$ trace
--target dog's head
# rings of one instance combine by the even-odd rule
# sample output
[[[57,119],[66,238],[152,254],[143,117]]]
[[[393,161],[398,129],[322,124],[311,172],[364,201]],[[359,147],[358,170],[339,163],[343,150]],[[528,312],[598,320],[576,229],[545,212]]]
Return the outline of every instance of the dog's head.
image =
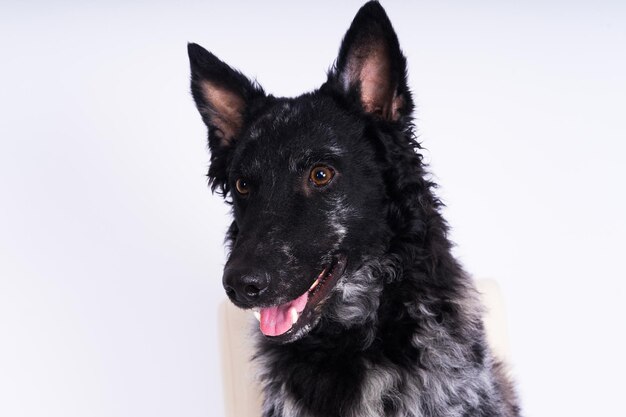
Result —
[[[239,307],[260,309],[260,328],[267,337],[282,342],[293,341],[307,334],[323,317],[347,325],[365,320],[377,306],[377,293],[382,285],[373,281],[372,269],[381,267],[372,259],[381,259],[389,248],[400,210],[407,209],[388,203],[402,189],[393,173],[393,166],[403,158],[392,146],[400,147],[414,155],[411,134],[412,99],[406,83],[406,62],[390,22],[380,4],[371,1],[361,8],[344,38],[336,63],[329,73],[327,82],[318,90],[295,98],[279,98],[266,94],[262,88],[195,43],[189,45],[192,79],[192,94],[208,130],[211,161],[209,176],[213,189],[218,189],[233,205],[234,220],[229,232],[231,252],[224,271],[223,284],[230,299]]]

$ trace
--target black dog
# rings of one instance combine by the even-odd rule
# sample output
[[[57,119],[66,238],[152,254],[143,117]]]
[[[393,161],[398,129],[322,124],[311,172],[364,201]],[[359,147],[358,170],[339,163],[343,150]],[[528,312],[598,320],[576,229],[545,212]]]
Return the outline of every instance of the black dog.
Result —
[[[263,417],[404,416],[494,417],[519,415],[514,392],[487,345],[476,295],[470,279],[451,255],[446,224],[440,213],[441,204],[433,193],[412,128],[413,101],[407,85],[406,62],[393,29],[381,5],[370,1],[360,9],[343,41],[336,63],[320,89],[294,98],[279,98],[266,94],[263,89],[195,43],[188,46],[192,75],[192,94],[209,132],[211,163],[208,173],[213,190],[218,189],[233,205],[234,220],[227,236],[232,248],[222,279],[227,295],[237,307],[260,310],[260,329],[257,353],[264,393]]]

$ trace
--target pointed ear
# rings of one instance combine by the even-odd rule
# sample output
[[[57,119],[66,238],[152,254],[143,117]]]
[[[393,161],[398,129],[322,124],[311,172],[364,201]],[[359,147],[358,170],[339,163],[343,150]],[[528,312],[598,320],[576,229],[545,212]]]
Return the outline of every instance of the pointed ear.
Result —
[[[205,123],[209,129],[209,144],[212,151],[220,147],[228,147],[234,139],[241,133],[250,101],[258,97],[265,96],[262,89],[239,72],[230,67],[204,48],[191,42],[188,46],[188,52],[191,69],[191,90],[198,109]]]
[[[218,189],[224,197],[229,193],[228,179],[228,167],[232,146],[242,131],[246,122],[252,102],[265,96],[262,88],[237,71],[233,69],[199,45],[190,43],[188,47],[188,51],[191,68],[191,91],[198,109],[209,131],[209,146],[211,153],[211,160],[208,175],[212,190]]]
[[[402,116],[410,115],[413,109],[413,104],[406,80],[406,60],[400,49],[398,39],[382,6],[377,1],[370,1],[359,10],[343,40],[335,66],[329,75],[329,81],[342,91],[346,96],[358,99],[363,110],[380,118],[390,121],[398,121]]]

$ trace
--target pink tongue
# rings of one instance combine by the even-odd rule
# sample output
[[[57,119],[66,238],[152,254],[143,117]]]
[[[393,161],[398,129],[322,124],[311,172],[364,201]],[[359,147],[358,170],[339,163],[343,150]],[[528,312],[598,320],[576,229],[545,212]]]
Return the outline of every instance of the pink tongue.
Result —
[[[260,314],[260,329],[265,336],[276,336],[281,335],[291,329],[293,325],[290,310],[293,307],[300,314],[304,309],[308,300],[308,291],[296,299],[282,305],[261,309]]]

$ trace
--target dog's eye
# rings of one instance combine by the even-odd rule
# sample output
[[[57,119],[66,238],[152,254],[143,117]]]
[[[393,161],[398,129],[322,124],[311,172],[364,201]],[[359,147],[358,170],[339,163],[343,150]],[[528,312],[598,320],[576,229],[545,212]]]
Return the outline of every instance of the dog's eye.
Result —
[[[250,191],[250,187],[248,183],[245,179],[241,178],[238,178],[235,185],[237,191],[240,195],[244,196],[248,195]]]
[[[310,181],[316,186],[319,187],[326,186],[332,179],[334,175],[334,171],[330,167],[326,166],[315,166],[311,171],[309,177]]]

